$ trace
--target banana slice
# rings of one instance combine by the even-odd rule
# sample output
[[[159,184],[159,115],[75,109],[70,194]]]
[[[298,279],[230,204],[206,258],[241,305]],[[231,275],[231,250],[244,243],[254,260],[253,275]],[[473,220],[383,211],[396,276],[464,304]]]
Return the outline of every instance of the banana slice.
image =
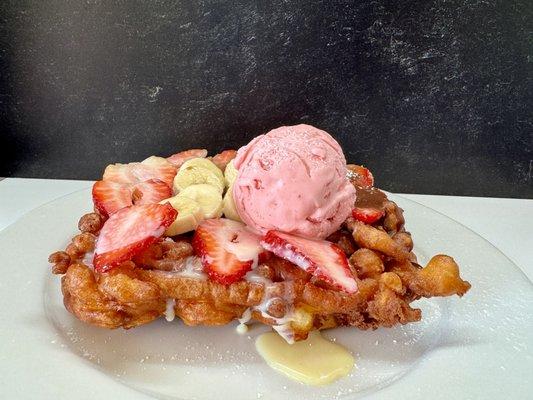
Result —
[[[210,160],[206,158],[194,158],[185,162],[180,168],[180,170],[184,170],[195,167],[199,167],[207,169],[211,171],[215,174],[221,179],[223,179],[223,172]]]
[[[187,197],[178,195],[161,201],[159,204],[170,203],[173,208],[178,211],[178,215],[173,223],[166,229],[165,234],[167,236],[173,236],[195,230],[200,222],[204,219],[201,207],[195,200]]]
[[[232,190],[233,186],[230,186],[227,191],[224,197],[223,202],[223,213],[226,218],[241,222],[243,222],[242,221],[236,209],[234,201],[233,196]]]
[[[187,168],[183,168],[186,163],[180,169],[174,178],[173,187],[175,193],[181,193],[183,190],[192,185],[203,184],[207,184],[212,186],[218,190],[222,194],[225,187],[225,181],[220,170],[218,170],[219,174],[217,174],[210,169],[197,166],[190,166]]]
[[[223,202],[221,193],[215,186],[208,184],[196,184],[185,187],[177,197],[183,196],[192,199],[198,203],[205,219],[216,218],[220,217],[222,214]]]
[[[233,160],[231,160],[227,165],[224,174],[226,185],[226,187],[230,188],[233,184],[236,179],[238,174],[238,170],[236,169],[234,165]]]

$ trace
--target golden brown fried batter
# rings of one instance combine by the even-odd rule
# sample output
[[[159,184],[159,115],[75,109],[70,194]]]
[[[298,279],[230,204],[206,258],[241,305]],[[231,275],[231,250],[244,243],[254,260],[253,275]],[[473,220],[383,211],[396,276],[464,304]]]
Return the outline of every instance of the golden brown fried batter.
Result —
[[[360,247],[378,251],[392,258],[400,260],[404,260],[409,258],[409,252],[399,243],[393,240],[393,238],[385,231],[355,220],[347,220],[347,226],[352,229],[355,242]]]
[[[93,234],[97,234],[100,230],[104,223],[104,218],[95,212],[86,214],[80,218],[78,225],[79,230],[82,232],[88,232]]]
[[[57,251],[49,255],[48,262],[52,264],[52,274],[65,274],[71,262],[71,257],[64,251]]]
[[[383,223],[383,227],[388,233],[392,234],[396,232],[402,231],[404,226],[405,221],[403,215],[403,210],[399,207],[394,202],[389,200],[384,203],[385,217]]]
[[[124,315],[120,312],[117,305],[113,304],[111,300],[106,298],[98,289],[96,279],[91,270],[85,264],[74,263],[69,266],[61,281],[65,307],[73,314],[82,321],[95,325],[108,328],[116,328],[124,325],[125,321]]]
[[[471,286],[468,282],[461,279],[459,273],[459,267],[451,257],[444,255],[435,255],[429,262],[426,267],[421,269],[417,267],[409,261],[396,261],[391,262],[390,270],[396,273],[410,290],[417,295],[421,297],[448,296],[456,294],[462,296],[469,290]]]
[[[174,271],[178,270],[182,267],[183,261],[186,257],[193,255],[193,249],[191,244],[184,240],[172,241],[164,240],[153,245],[146,251],[134,258],[135,263],[142,268],[154,269],[166,271]]]
[[[245,308],[236,306],[231,310],[225,310],[217,308],[210,302],[200,301],[178,300],[175,307],[175,312],[178,317],[184,321],[184,323],[190,326],[203,325],[213,326],[214,325],[224,325],[239,317],[243,313]]]
[[[384,272],[384,264],[381,256],[376,252],[367,248],[360,248],[354,252],[351,256],[349,260],[354,267],[358,276],[361,278],[379,278],[379,275]]]
[[[294,340],[304,339],[310,330],[331,328],[337,326],[352,326],[362,329],[374,329],[421,320],[421,311],[410,306],[412,301],[422,297],[462,295],[468,291],[470,284],[460,278],[458,266],[452,258],[444,255],[436,255],[423,269],[416,263],[411,235],[405,231],[402,211],[394,202],[386,200],[383,204],[385,215],[380,224],[368,225],[352,219],[347,220],[343,229],[327,238],[338,245],[347,253],[359,290],[352,295],[335,290],[288,261],[272,255],[254,270],[257,279],[224,285],[209,280],[200,274],[195,276],[183,275],[184,261],[194,253],[187,237],[160,240],[130,261],[106,273],[97,273],[79,260],[94,249],[95,234],[100,230],[104,220],[97,214],[91,213],[82,217],[79,224],[82,233],[74,238],[65,251],[53,253],[49,259],[54,274],[63,274],[62,289],[66,308],[82,321],[107,328],[131,328],[151,321],[163,315],[169,298],[175,300],[174,313],[188,325],[222,325],[241,317],[248,308],[251,312],[251,318],[265,324],[282,326]]]

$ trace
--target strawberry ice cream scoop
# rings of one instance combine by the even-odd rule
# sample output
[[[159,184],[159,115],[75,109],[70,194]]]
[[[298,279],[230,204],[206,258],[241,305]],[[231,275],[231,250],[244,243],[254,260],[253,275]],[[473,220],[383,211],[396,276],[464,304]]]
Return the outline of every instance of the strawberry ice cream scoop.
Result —
[[[356,196],[355,189],[346,176],[346,161],[340,145],[326,132],[309,125],[301,125],[280,127],[256,138],[239,150],[234,162],[238,175],[233,187],[233,195],[237,212],[243,221],[250,227],[263,234],[270,230],[275,230],[312,238],[324,238],[336,231],[351,213]]]

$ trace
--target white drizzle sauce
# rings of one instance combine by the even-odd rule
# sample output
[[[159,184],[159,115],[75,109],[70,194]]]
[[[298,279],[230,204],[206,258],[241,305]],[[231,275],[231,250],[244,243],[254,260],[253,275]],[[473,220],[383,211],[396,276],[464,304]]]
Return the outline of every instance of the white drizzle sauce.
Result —
[[[265,290],[271,283],[272,285],[272,281],[258,274],[255,270],[256,266],[257,268],[257,263],[254,265],[252,265],[252,270],[247,273],[244,277],[244,280],[251,283],[262,284],[265,286]]]
[[[247,308],[243,313],[241,317],[242,318],[238,318],[239,324],[236,328],[237,333],[242,335],[248,332],[248,328],[247,324],[250,320],[252,316],[252,313],[251,308]]]
[[[259,253],[257,253],[257,255],[256,253],[252,259],[252,270],[256,269],[258,265],[259,255]]]
[[[183,264],[183,268],[176,272],[176,275],[188,278],[191,278],[201,280],[206,280],[208,276],[204,273],[202,264],[200,258],[196,256],[190,256],[185,259]]]
[[[271,327],[289,344],[293,344],[295,343],[294,338],[294,333],[290,325],[290,323],[285,323],[287,324],[278,325]]]
[[[245,324],[249,322],[251,318],[252,314],[251,309],[249,308],[247,308],[243,313],[241,317],[238,320],[240,324]]]
[[[243,335],[247,333],[249,329],[247,324],[240,324],[236,327],[236,331],[239,335]]]
[[[173,321],[175,317],[175,308],[174,310],[175,304],[175,299],[170,298],[166,300],[165,319],[169,322]]]
[[[83,264],[87,265],[88,267],[93,268],[94,251],[90,252],[85,253],[84,257],[82,260]]]
[[[294,318],[294,310],[292,309],[288,310],[284,317],[276,318],[268,313],[268,309],[272,301],[279,297],[272,297],[270,293],[274,283],[269,279],[262,276],[257,273],[254,268],[245,275],[244,279],[251,283],[262,284],[264,287],[264,292],[263,297],[260,303],[250,308],[251,311],[258,311],[263,318],[267,318],[275,321],[273,329],[289,343],[294,343],[294,337],[291,323]]]

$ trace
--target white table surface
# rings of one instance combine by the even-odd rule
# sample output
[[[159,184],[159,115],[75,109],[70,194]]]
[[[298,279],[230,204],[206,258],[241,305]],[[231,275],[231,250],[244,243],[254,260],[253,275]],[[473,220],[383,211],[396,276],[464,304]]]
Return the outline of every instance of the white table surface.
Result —
[[[405,197],[427,206],[442,213],[468,227],[500,249],[507,256],[533,281],[533,199],[510,199],[406,194],[401,194]],[[7,178],[0,182],[0,230],[13,223],[23,214],[43,204],[78,190],[84,189],[92,186],[92,181]]]

